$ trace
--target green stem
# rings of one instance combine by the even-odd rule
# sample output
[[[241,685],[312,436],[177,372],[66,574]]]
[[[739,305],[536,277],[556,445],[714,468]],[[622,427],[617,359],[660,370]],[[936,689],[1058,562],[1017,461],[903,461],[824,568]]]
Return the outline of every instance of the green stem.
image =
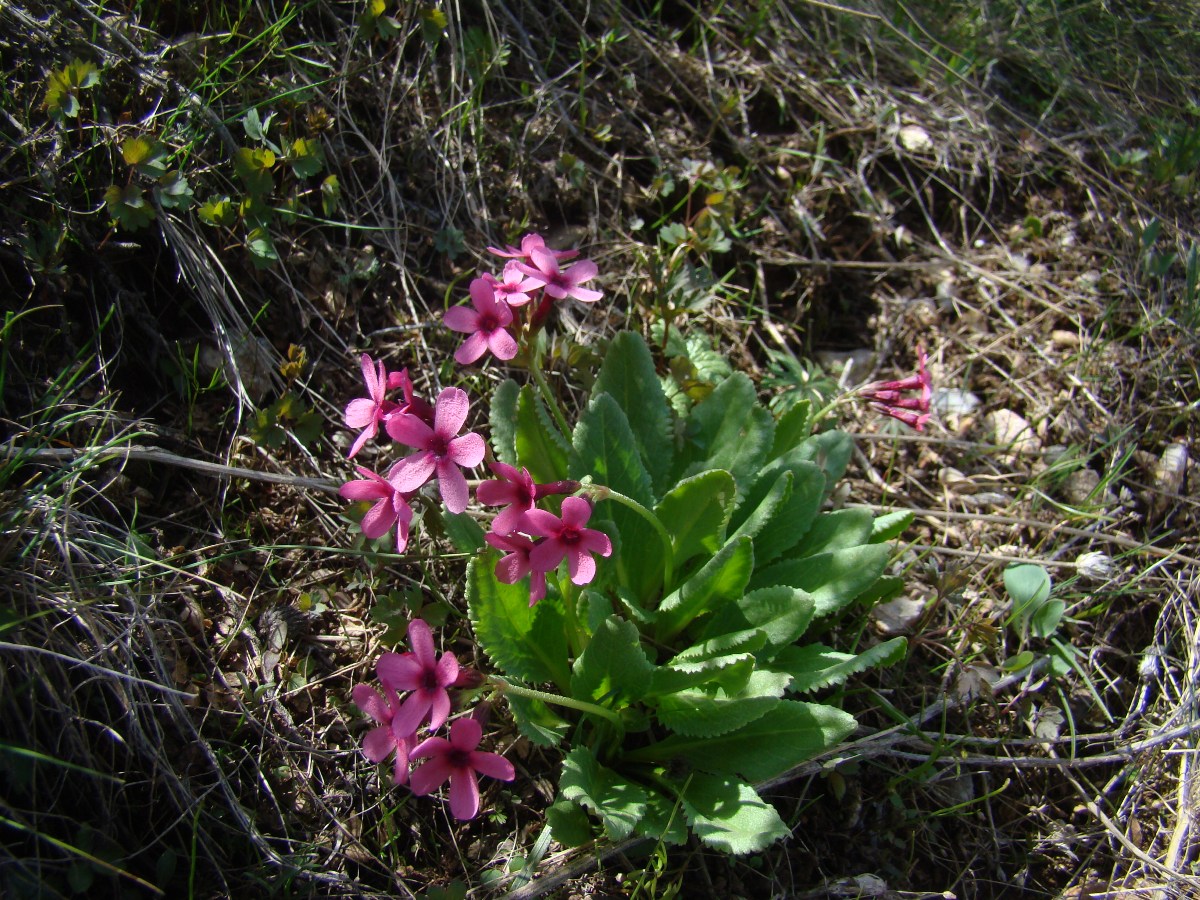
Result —
[[[564,438],[569,442],[572,433],[559,404],[552,392],[541,370],[541,363],[540,354],[531,358],[530,373]]]
[[[493,675],[490,679],[492,684],[502,693],[509,693],[530,699],[539,700],[549,704],[575,709],[582,712],[597,715],[612,722],[618,726],[622,725],[620,717],[616,712],[587,702],[571,698],[513,684],[502,677]]]
[[[588,493],[596,501],[610,499],[632,509],[649,522],[658,534],[664,549],[663,562],[664,574],[663,579],[664,587],[668,587],[672,584],[673,574],[673,547],[672,538],[660,520],[650,510],[631,498],[609,487],[601,485],[584,485],[579,493]]]

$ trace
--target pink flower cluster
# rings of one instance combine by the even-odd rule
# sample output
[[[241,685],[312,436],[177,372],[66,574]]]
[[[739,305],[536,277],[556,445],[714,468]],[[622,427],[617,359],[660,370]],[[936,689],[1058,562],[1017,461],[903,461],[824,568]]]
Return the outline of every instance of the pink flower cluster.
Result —
[[[412,619],[408,625],[409,653],[385,652],[377,662],[376,671],[383,690],[382,695],[367,684],[357,684],[351,692],[355,704],[378,724],[363,737],[363,754],[373,763],[381,763],[394,754],[393,780],[396,785],[409,784],[414,794],[426,796],[448,781],[451,814],[462,820],[474,818],[481,806],[477,774],[509,782],[516,776],[512,764],[498,754],[477,750],[482,737],[482,725],[477,718],[458,718],[449,725],[449,739],[431,735],[418,741],[418,732],[424,727],[432,733],[446,724],[451,710],[450,687],[477,687],[483,680],[476,671],[461,668],[453,653],[435,654],[430,626],[421,619]],[[412,762],[423,759],[428,760],[409,773]],[[400,693],[409,692],[402,701]]]
[[[899,420],[919,431],[923,430],[924,426],[930,417],[931,379],[926,368],[927,354],[922,347],[918,352],[919,357],[918,370],[916,374],[900,380],[872,382],[858,389],[857,394],[867,400],[874,409]],[[916,396],[910,395],[915,390]]]
[[[444,321],[447,328],[469,335],[455,353],[455,360],[461,364],[473,364],[489,351],[499,360],[513,360],[519,348],[512,329],[521,327],[515,322],[515,313],[523,307],[530,310],[524,326],[533,332],[548,314],[552,301],[573,298],[588,303],[598,301],[603,292],[581,286],[597,276],[598,268],[592,260],[583,259],[563,269],[559,263],[578,255],[576,250],[560,251],[548,248],[542,235],[531,233],[522,238],[520,247],[488,248],[493,254],[508,260],[500,276],[485,274],[471,281],[469,288],[471,307],[457,306],[445,312]]]
[[[606,557],[612,554],[611,540],[603,532],[585,527],[592,512],[591,504],[583,497],[567,496],[562,500],[560,517],[535,506],[538,500],[551,495],[569,493],[578,489],[578,483],[570,481],[536,485],[526,468],[519,469],[500,462],[493,462],[490,467],[498,479],[481,482],[477,490],[477,499],[484,505],[505,507],[493,519],[491,531],[484,537],[491,546],[505,553],[495,568],[496,579],[507,584],[514,584],[526,576],[530,578],[530,607],[546,596],[546,575],[556,569],[565,558],[571,580],[577,585],[589,584],[597,572],[593,553]]]
[[[363,429],[351,449],[352,458],[366,441],[376,436],[381,427],[394,440],[418,451],[393,464],[385,478],[361,466],[355,466],[362,478],[345,483],[338,491],[344,499],[374,502],[361,521],[362,534],[374,540],[396,527],[398,553],[406,549],[413,512],[409,500],[431,478],[437,479],[442,500],[451,513],[461,513],[467,508],[468,486],[462,468],[471,469],[482,463],[486,449],[482,436],[474,433],[459,434],[467,419],[470,404],[466,393],[458,388],[444,388],[433,407],[413,396],[413,389],[406,370],[388,374],[382,362],[375,363],[365,352],[360,359],[369,397],[352,400],[345,409],[346,425]],[[386,398],[386,392],[392,384],[403,389],[406,402],[398,404]]]

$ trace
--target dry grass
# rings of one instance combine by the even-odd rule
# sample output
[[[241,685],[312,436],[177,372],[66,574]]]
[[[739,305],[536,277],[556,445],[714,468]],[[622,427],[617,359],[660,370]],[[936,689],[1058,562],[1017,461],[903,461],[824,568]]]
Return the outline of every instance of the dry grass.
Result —
[[[1171,157],[1169,117],[1187,131],[1194,46],[1185,17],[1150,2],[1106,15],[963,5],[941,19],[915,4],[843,10],[829,4],[614,4],[506,3],[446,7],[447,29],[435,46],[423,37],[420,6],[397,10],[399,38],[358,35],[359,4],[316,2],[284,11],[253,0],[211,18],[167,4],[107,8],[81,0],[61,9],[26,1],[0,10],[10,35],[0,54],[14,86],[5,106],[3,281],[23,317],[5,322],[3,405],[8,445],[2,471],[0,745],[0,883],[9,894],[415,896],[457,880],[481,895],[543,851],[539,879],[519,891],[752,896],[1179,898],[1200,895],[1196,882],[1197,495],[1194,476],[1174,484],[1158,470],[1168,445],[1196,446],[1196,305],[1181,262],[1197,241],[1194,165],[1161,178],[1113,161],[1111,151],[1149,146],[1151,163]],[[519,780],[488,795],[495,814],[464,826],[393,788],[356,752],[363,725],[348,697],[389,637],[381,610],[421,606],[461,658],[473,660],[456,555],[444,540],[420,558],[394,559],[354,541],[336,500],[317,487],[347,476],[338,412],[356,390],[355,355],[365,349],[411,368],[424,395],[454,381],[450,338],[433,326],[491,244],[536,228],[597,258],[613,307],[581,315],[556,337],[555,378],[617,327],[649,331],[683,253],[658,242],[660,224],[703,226],[705,208],[731,247],[688,252],[719,283],[673,322],[712,335],[721,354],[762,381],[775,354],[868,361],[853,379],[904,371],[924,344],[938,385],[975,394],[977,411],[938,417],[926,436],[897,435],[853,411],[846,425],[861,436],[846,501],[918,512],[896,564],[920,608],[906,664],[855,686],[844,698],[865,726],[853,743],[783,779],[771,794],[794,827],[793,840],[749,860],[630,847],[588,859],[535,847],[554,762],[497,726]],[[201,198],[241,190],[227,159],[246,108],[257,103],[317,135],[343,192],[336,214],[271,225],[282,264],[256,271],[236,235],[166,211],[147,232],[109,234],[100,207],[104,185],[124,175],[114,141],[144,122],[178,153]],[[1089,679],[999,671],[1024,645],[1006,627],[1002,568],[1013,559],[1045,564],[1069,610],[1063,630]],[[54,128],[39,109],[46,72],[83,54],[105,70],[87,126]],[[247,438],[255,416],[286,385],[331,423],[317,443],[264,447]],[[1026,454],[997,447],[986,414],[1019,413],[1038,438]],[[1158,57],[1124,46],[1135,13],[1156,28]],[[1112,574],[1089,582],[1074,563],[1085,550],[1112,556]],[[46,221],[64,237],[56,252],[31,249],[27,239]],[[291,343],[305,347],[309,364],[297,379],[278,375]],[[1181,256],[1159,276],[1146,252]],[[1165,224],[1151,247],[1141,237],[1153,218]],[[1105,69],[1113,48],[1138,65]],[[882,627],[865,615],[847,631]],[[456,228],[465,252],[447,258]],[[1035,728],[1060,713],[1058,732]]]

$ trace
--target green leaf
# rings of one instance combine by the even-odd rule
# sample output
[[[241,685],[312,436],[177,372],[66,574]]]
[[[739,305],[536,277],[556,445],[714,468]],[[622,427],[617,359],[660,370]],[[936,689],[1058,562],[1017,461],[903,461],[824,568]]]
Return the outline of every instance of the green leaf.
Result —
[[[320,190],[322,210],[325,217],[332,217],[339,207],[342,193],[338,176],[330,173],[321,183]]]
[[[458,551],[465,553],[474,553],[486,546],[484,532],[480,525],[467,513],[454,514],[444,511],[441,514],[443,526],[447,536]]]
[[[871,543],[874,518],[869,510],[858,508],[847,508],[821,514],[817,517],[812,526],[797,545],[788,552],[790,558],[801,558],[835,550],[840,550]]]
[[[190,208],[194,200],[194,195],[189,183],[179,170],[171,170],[161,177],[155,189],[158,201],[164,208],[174,208],[184,211]]]
[[[578,480],[590,477],[598,484],[608,486],[648,508],[653,504],[649,476],[637,451],[629,423],[616,401],[605,393],[593,394],[591,402],[580,418],[574,432],[568,469],[571,478]],[[664,550],[661,539],[654,527],[635,511],[614,501],[607,501],[602,512],[616,525],[621,549],[613,555],[620,581],[640,600],[650,597],[661,587]]]
[[[311,138],[298,138],[288,147],[287,161],[298,178],[307,178],[318,174],[325,167],[325,161],[322,149],[318,140]]]
[[[688,660],[674,661],[654,669],[646,699],[676,693],[707,684],[721,688],[728,693],[738,693],[744,688],[754,670],[755,660],[750,653],[738,653],[732,655],[692,661]]]
[[[611,709],[619,709],[641,699],[650,683],[653,666],[640,644],[640,636],[636,625],[612,615],[595,631],[583,652],[575,662],[571,682],[571,697],[596,703]]]
[[[801,442],[793,452],[792,458],[813,461],[826,472],[826,494],[830,493],[836,483],[843,476],[849,461],[853,447],[852,439],[844,432],[833,430],[814,435]]]
[[[569,722],[560,717],[550,706],[542,701],[508,693],[505,697],[520,733],[536,745],[550,747],[559,745],[566,736],[571,726]]]
[[[658,697],[656,705],[658,721],[679,735],[711,738],[737,729],[766,715],[779,704],[788,684],[789,677],[786,673],[763,671],[753,671],[746,685],[741,691],[730,693],[721,688],[694,688]]]
[[[1012,601],[1012,613],[1009,620],[1025,620],[1032,616],[1048,598],[1051,587],[1050,575],[1042,566],[1034,564],[1021,564],[1010,566],[1004,570],[1003,577],[1006,590]]]
[[[107,188],[104,196],[106,207],[116,224],[124,230],[135,231],[147,226],[156,218],[156,211],[152,204],[148,201],[143,190],[135,185],[130,184],[123,187],[112,185]]]
[[[134,168],[140,174],[153,178],[159,178],[166,173],[165,150],[157,140],[141,136],[134,136],[123,141],[121,148],[122,156],[126,164]]]
[[[816,618],[822,618],[842,609],[866,591],[882,575],[891,550],[883,544],[871,544],[847,549],[827,552],[797,560],[786,560],[755,572],[750,585],[753,588],[784,584],[809,592],[816,605]]]
[[[264,198],[273,191],[274,185],[272,170],[275,164],[275,155],[271,150],[264,148],[255,149],[245,148],[237,148],[234,158],[234,171],[242,181],[251,197]]]
[[[720,658],[732,653],[756,653],[766,645],[767,635],[760,629],[747,627],[736,630],[723,630],[688,647],[673,658],[672,663],[703,660],[713,658]],[[720,612],[730,609],[735,604],[727,604]]]
[[[913,510],[899,510],[880,516],[873,521],[870,541],[875,542],[880,542],[892,540],[899,537],[909,526],[915,518]]]
[[[726,541],[726,530],[733,507],[736,493],[733,477],[723,470],[711,470],[684,479],[667,493],[653,511],[671,535],[676,569],[681,569],[686,562],[699,553],[715,554]]]
[[[773,806],[763,801],[752,786],[731,778],[696,774],[692,776],[683,795],[683,807],[692,832],[707,845],[724,852],[738,855],[756,852],[789,835],[790,831]]]
[[[523,581],[514,585],[503,584],[494,577],[494,566],[499,554],[489,552],[472,559],[467,569],[467,595],[469,615],[479,644],[492,662],[504,673],[532,683],[552,682],[561,687],[569,685],[570,676],[562,610],[555,603],[544,601],[530,608],[528,585]]]
[[[743,372],[735,372],[693,408],[684,425],[683,445],[676,459],[675,469],[680,478],[711,469],[723,469],[732,473],[740,498],[758,475],[772,444],[774,421],[769,412],[757,403],[753,384]]]
[[[591,822],[585,810],[577,803],[564,799],[560,799],[545,810],[546,820],[551,830],[554,840],[566,847],[579,847],[594,838]]]
[[[719,635],[738,634],[746,630],[753,630],[764,635],[763,646],[754,651],[760,662],[772,659],[780,649],[789,646],[803,634],[815,616],[815,600],[804,591],[785,585],[777,585],[748,592],[734,602],[724,606],[706,623],[701,634],[706,643]],[[679,655],[686,657],[693,656],[693,649],[689,648]]]
[[[517,418],[517,407],[520,388],[514,380],[507,379],[496,386],[492,394],[489,415],[492,448],[496,458],[507,465],[519,466],[516,448]]]
[[[1041,605],[1033,614],[1030,620],[1031,633],[1035,636],[1041,638],[1049,638],[1055,633],[1065,612],[1066,603],[1059,599],[1050,599]]]
[[[754,567],[752,540],[743,536],[732,538],[711,560],[660,603],[656,624],[658,640],[667,643],[701,614],[714,612],[727,602],[739,596],[744,592]]]
[[[95,65],[77,58],[62,69],[51,72],[47,78],[46,95],[43,105],[53,120],[61,122],[65,118],[76,118],[79,112],[78,92],[96,86],[100,80],[99,71]]]
[[[547,483],[567,478],[568,456],[565,440],[551,422],[543,404],[530,385],[526,385],[519,391],[514,442],[519,465],[527,468],[536,483]]]
[[[687,818],[681,801],[677,798],[665,796],[656,792],[649,792],[646,814],[639,820],[635,827],[636,832],[657,842],[678,845],[684,844],[688,840]]]
[[[268,230],[263,227],[256,227],[247,232],[245,239],[245,246],[251,257],[251,261],[256,268],[266,268],[279,260],[278,253]]]
[[[625,331],[617,334],[610,343],[592,391],[593,396],[603,393],[609,395],[623,411],[632,431],[635,444],[650,478],[656,497],[665,490],[674,455],[672,415],[659,381],[653,359],[645,342],[638,333]]]
[[[908,646],[904,637],[898,637],[877,645],[857,655],[839,652],[819,644],[784,647],[774,661],[771,667],[788,673],[793,679],[787,690],[800,693],[807,692],[843,683],[848,677],[878,666],[888,666],[902,660]]]
[[[742,727],[715,737],[698,737],[675,735],[625,754],[628,761],[666,763],[673,759],[683,760],[699,770],[721,775],[739,775],[755,782],[767,780],[834,746],[854,730],[857,722],[848,713],[828,706],[784,699],[767,714]]]
[[[198,215],[202,222],[214,226],[232,227],[238,220],[238,209],[227,196],[212,197],[198,208]]]
[[[790,406],[777,421],[770,458],[775,459],[783,456],[811,435],[812,425],[809,419],[811,412],[811,401],[806,399]]]
[[[617,773],[599,764],[588,748],[580,747],[571,751],[564,760],[559,789],[564,798],[578,803],[598,815],[608,836],[615,841],[630,836],[637,823],[646,812],[649,796],[644,788],[627,780]]]
[[[747,533],[754,537],[755,561],[760,567],[792,549],[809,530],[817,516],[824,496],[825,476],[820,468],[809,462],[786,457],[768,464],[742,503],[734,512],[730,523],[737,529],[736,533]]]

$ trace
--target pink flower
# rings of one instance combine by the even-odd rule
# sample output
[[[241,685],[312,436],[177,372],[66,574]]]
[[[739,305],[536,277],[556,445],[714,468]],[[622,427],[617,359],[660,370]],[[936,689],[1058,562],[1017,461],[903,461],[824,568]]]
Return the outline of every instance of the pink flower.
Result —
[[[412,773],[410,784],[414,794],[421,796],[431,793],[448,780],[451,813],[456,819],[467,820],[475,817],[479,810],[480,800],[477,773],[505,781],[512,781],[516,773],[511,763],[498,754],[476,750],[482,738],[482,726],[473,718],[459,718],[450,725],[449,740],[439,737],[428,738],[415,747],[410,754],[413,759],[430,758]]]
[[[361,466],[355,466],[364,479],[350,481],[341,486],[339,493],[343,498],[356,501],[375,500],[374,504],[364,515],[361,521],[361,531],[368,539],[376,539],[387,533],[393,526],[397,526],[397,552],[403,553],[407,544],[413,512],[407,500],[412,492],[404,492],[397,488],[394,483]],[[396,463],[389,472],[389,478],[394,476],[400,463]]]
[[[393,722],[393,729],[400,734],[415,733],[427,716],[429,730],[436,730],[447,720],[451,705],[447,688],[453,686],[459,674],[459,667],[456,657],[451,653],[444,653],[439,659],[435,654],[430,627],[421,619],[412,619],[408,626],[408,639],[413,652],[404,654],[386,653],[380,658],[377,668],[380,679],[384,686],[395,691],[412,691],[404,700]]]
[[[544,285],[545,294],[553,299],[560,300],[570,297],[586,302],[594,302],[603,296],[602,292],[581,287],[580,285],[596,277],[599,270],[593,261],[586,259],[577,262],[564,270],[560,270],[557,259],[554,254],[543,248],[533,247],[530,254],[531,264],[519,263],[521,271]]]
[[[400,388],[406,400],[388,415],[410,414],[415,415],[428,423],[432,423],[433,417],[433,407],[425,400],[415,397],[413,384],[407,373],[407,369],[403,369],[398,372],[389,372],[387,384],[389,390]]]
[[[509,307],[516,308],[529,303],[531,299],[528,293],[541,287],[541,283],[537,280],[526,276],[521,270],[517,260],[512,260],[505,265],[501,278],[486,273],[482,276],[492,287],[496,298],[506,303]]]
[[[445,313],[444,324],[453,330],[470,334],[468,338],[455,353],[455,359],[461,364],[473,363],[489,350],[500,360],[509,360],[516,356],[518,348],[515,340],[507,329],[513,318],[511,309],[497,294],[487,279],[481,277],[473,280],[470,285],[470,294],[474,311],[464,306],[453,307]]]
[[[442,498],[449,512],[460,513],[465,510],[468,498],[468,489],[465,477],[459,467],[473,468],[483,461],[485,445],[482,437],[474,432],[457,436],[469,413],[469,401],[465,392],[457,388],[445,388],[435,403],[433,428],[414,415],[394,416],[385,423],[388,434],[397,441],[420,451],[398,462],[389,473],[389,481],[398,491],[415,492],[436,473]]]
[[[495,255],[505,258],[510,258],[528,261],[534,248],[547,250],[554,255],[557,259],[564,260],[572,258],[578,254],[577,250],[558,251],[547,247],[544,238],[538,233],[528,233],[522,239],[520,248],[508,246],[504,250],[489,246],[487,250]]]
[[[872,382],[858,389],[857,393],[869,402],[874,409],[899,420],[919,431],[923,430],[924,426],[930,417],[931,379],[926,368],[927,354],[922,347],[918,352],[919,361],[917,374],[898,380]],[[917,396],[905,396],[909,391],[918,391]]]
[[[547,538],[530,551],[529,561],[532,569],[545,572],[553,571],[563,559],[567,558],[571,581],[577,585],[587,584],[593,579],[596,569],[592,552],[608,558],[612,551],[610,539],[600,531],[584,527],[589,519],[592,509],[588,501],[580,497],[565,497],[562,503],[562,518],[544,510],[534,509],[526,513],[524,520],[531,533]]]
[[[381,763],[394,751],[396,755],[394,766],[393,781],[397,784],[404,784],[408,779],[410,752],[415,742],[415,734],[399,732],[394,728],[396,714],[400,708],[399,700],[394,690],[385,688],[385,697],[366,684],[357,684],[352,690],[352,699],[361,710],[371,716],[379,725],[367,733],[363,740],[363,754],[373,763]]]
[[[526,536],[519,534],[500,535],[494,532],[490,532],[485,535],[485,540],[493,547],[507,553],[498,562],[494,571],[496,577],[501,583],[514,584],[526,575],[530,575],[530,607],[534,605],[546,596],[546,570],[533,570],[530,558],[531,551],[536,547],[535,542]]]
[[[490,506],[506,506],[493,520],[492,530],[502,535],[506,535],[517,530],[525,513],[535,507],[537,489],[527,469],[518,469],[500,462],[494,462],[489,466],[500,479],[481,482],[476,491],[478,502]]]
[[[360,360],[363,375],[369,397],[365,398],[357,398],[349,402],[344,411],[345,422],[348,427],[362,430],[349,451],[348,458],[353,458],[368,440],[373,439],[376,435],[380,424],[398,405],[386,399],[385,394],[389,384],[389,376],[382,361],[375,363],[368,354],[363,353]]]

